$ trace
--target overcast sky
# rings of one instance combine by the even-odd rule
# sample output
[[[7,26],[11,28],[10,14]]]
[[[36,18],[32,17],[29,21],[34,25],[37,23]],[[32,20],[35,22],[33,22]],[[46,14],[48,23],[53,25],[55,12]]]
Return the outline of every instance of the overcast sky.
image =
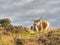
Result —
[[[60,0],[0,0],[0,18],[7,18],[11,19],[13,25],[21,25],[29,27],[32,25],[33,21],[32,19],[35,19],[33,20],[40,18],[42,16],[41,20],[45,20],[44,21],[46,20],[50,22],[52,28],[53,27],[60,27]]]

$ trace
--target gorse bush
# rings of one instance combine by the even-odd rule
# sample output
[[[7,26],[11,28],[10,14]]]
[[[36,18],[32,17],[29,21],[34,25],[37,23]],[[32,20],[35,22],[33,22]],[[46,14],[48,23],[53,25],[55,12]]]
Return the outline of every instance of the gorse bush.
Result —
[[[11,21],[10,20],[6,18],[7,19],[0,19],[0,25],[5,27],[6,26],[10,26],[11,25]]]

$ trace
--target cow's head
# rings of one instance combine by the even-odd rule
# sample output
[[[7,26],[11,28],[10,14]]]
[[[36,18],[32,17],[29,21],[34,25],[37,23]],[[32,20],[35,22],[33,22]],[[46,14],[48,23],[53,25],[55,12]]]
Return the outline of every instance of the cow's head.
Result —
[[[40,20],[34,20],[34,25],[38,25],[37,26],[40,24]]]

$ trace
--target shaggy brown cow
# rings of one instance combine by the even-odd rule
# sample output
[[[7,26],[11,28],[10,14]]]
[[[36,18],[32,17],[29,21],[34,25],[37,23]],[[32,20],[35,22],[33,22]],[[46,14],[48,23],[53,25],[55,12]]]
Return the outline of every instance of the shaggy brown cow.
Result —
[[[36,30],[38,32],[38,31],[42,31],[42,30],[48,30],[49,27],[49,22],[48,21],[45,21],[44,22],[39,20],[34,20],[34,24],[33,25],[34,25],[34,27],[32,29]],[[36,27],[34,28],[34,27]]]

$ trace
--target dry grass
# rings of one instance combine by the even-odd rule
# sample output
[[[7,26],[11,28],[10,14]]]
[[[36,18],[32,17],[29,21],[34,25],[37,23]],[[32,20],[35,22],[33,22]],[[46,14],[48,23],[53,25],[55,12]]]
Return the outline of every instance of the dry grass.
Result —
[[[60,29],[51,29],[47,31],[44,30],[43,32],[35,32],[28,28],[20,26],[14,26],[10,27],[0,27],[0,45],[60,45]]]

